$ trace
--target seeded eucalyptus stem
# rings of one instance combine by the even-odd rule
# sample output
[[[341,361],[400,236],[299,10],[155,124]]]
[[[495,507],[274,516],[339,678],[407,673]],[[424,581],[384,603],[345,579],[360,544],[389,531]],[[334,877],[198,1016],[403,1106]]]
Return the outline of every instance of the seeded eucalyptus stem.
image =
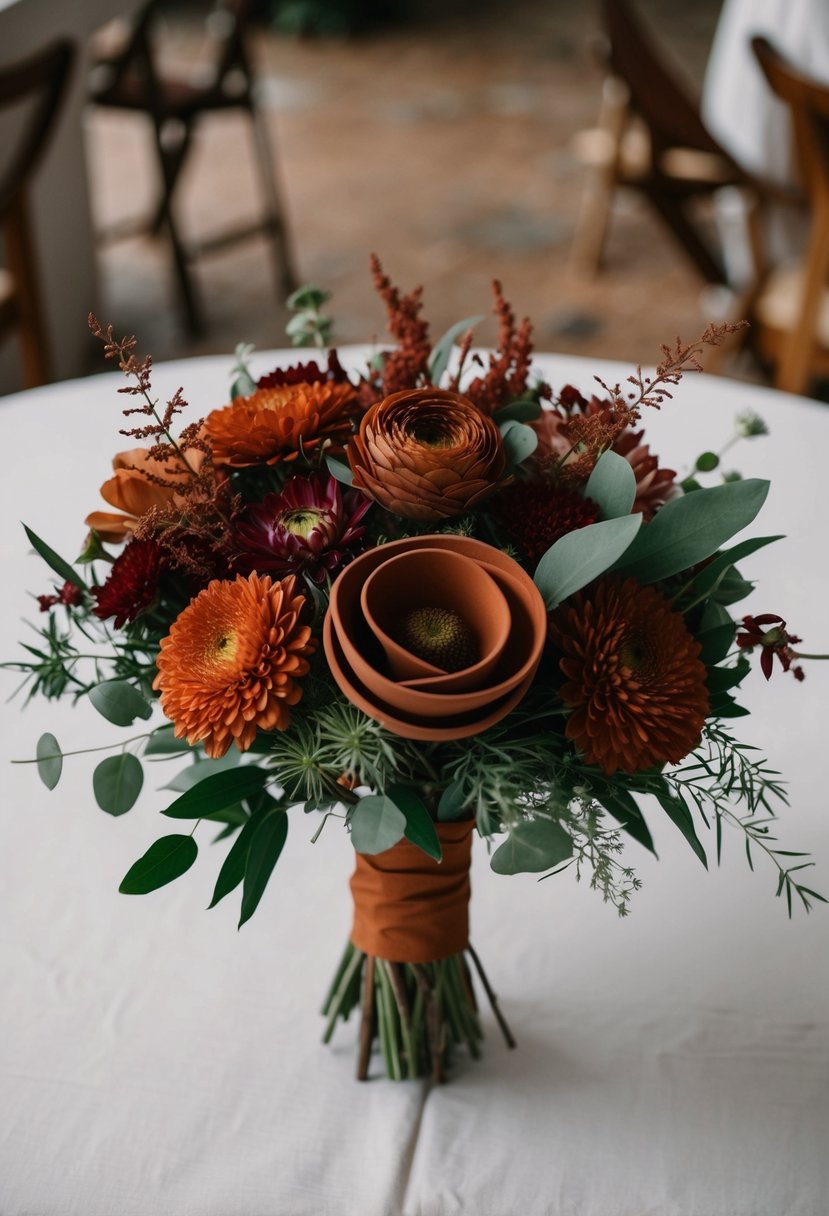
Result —
[[[321,1009],[327,1020],[323,1040],[329,1042],[339,1020],[345,1021],[358,1009],[360,1018],[356,1070],[357,1080],[368,1080],[373,1047],[376,1041],[387,1077],[400,1080],[430,1077],[435,1084],[445,1081],[447,1063],[456,1047],[465,1047],[473,1058],[480,1058],[483,1035],[469,965],[463,952],[432,963],[416,964],[393,962],[365,954],[348,942]],[[466,949],[509,1048],[516,1044],[476,953],[470,946]]]

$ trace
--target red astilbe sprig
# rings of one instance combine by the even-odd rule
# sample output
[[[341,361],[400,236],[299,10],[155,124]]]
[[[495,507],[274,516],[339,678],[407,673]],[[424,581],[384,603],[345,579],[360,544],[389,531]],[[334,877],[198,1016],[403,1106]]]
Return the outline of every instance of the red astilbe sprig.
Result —
[[[747,327],[748,322],[743,320],[736,322],[710,323],[702,334],[693,342],[685,344],[678,336],[673,348],[663,343],[660,347],[663,356],[652,377],[643,375],[641,366],[625,381],[634,387],[630,390],[624,390],[619,383],[611,387],[598,376],[594,377],[599,384],[611,397],[618,408],[623,407],[635,411],[633,421],[638,420],[643,406],[659,409],[665,400],[671,399],[673,395],[669,388],[677,386],[685,373],[692,372],[701,373],[704,369],[700,358],[705,348],[720,346],[729,336]]]
[[[493,311],[499,322],[499,328],[497,352],[489,357],[489,368],[485,375],[472,381],[465,390],[465,394],[485,413],[490,415],[506,403],[519,397],[526,392],[532,351],[532,324],[527,316],[516,327],[515,314],[503,295],[501,283],[494,279],[492,286],[495,301]],[[538,385],[540,396],[549,397],[549,389],[544,385]]]
[[[381,378],[382,395],[387,396],[399,391],[417,387],[429,383],[429,358],[431,351],[428,323],[420,315],[422,304],[422,286],[417,286],[410,294],[402,295],[384,272],[378,256],[374,253],[369,260],[374,287],[386,305],[388,330],[398,343],[397,347],[385,355]],[[367,406],[377,399],[377,393],[373,392],[363,403]]]

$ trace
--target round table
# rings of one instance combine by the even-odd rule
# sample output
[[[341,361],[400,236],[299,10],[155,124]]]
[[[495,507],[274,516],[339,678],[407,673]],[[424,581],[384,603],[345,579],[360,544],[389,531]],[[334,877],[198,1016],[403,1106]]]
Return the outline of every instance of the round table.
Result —
[[[321,1047],[318,1006],[349,929],[350,841],[331,823],[312,847],[316,818],[294,810],[287,847],[256,916],[238,933],[232,898],[205,912],[226,846],[206,847],[188,876],[141,900],[118,895],[118,881],[159,833],[171,763],[157,763],[135,809],[117,821],[97,809],[91,791],[92,757],[70,757],[54,793],[41,786],[33,766],[10,767],[9,759],[31,757],[41,731],[53,731],[66,751],[123,736],[88,707],[17,699],[2,705],[0,860],[2,1000],[0,1004],[0,1212],[9,1216],[456,1216],[564,1216],[782,1216],[826,1216],[829,1138],[829,910],[788,920],[769,865],[749,874],[740,838],[726,832],[722,867],[705,872],[674,826],[655,810],[649,814],[660,862],[631,842],[627,854],[644,884],[625,920],[569,874],[545,881],[494,876],[479,842],[473,869],[472,933],[519,1043],[508,1052],[487,1012],[484,1061],[458,1060],[450,1085],[353,1080],[356,1026],[339,1031],[331,1049]],[[675,469],[726,442],[736,413],[751,408],[766,417],[771,436],[747,442],[728,459],[745,474],[772,478],[772,491],[753,534],[789,534],[742,564],[760,586],[743,610],[778,612],[815,652],[827,648],[825,509],[820,495],[829,436],[829,411],[813,402],[714,378],[689,376],[666,405],[646,418],[651,446]],[[37,609],[28,593],[47,592],[54,580],[27,550],[20,519],[66,556],[75,557],[114,451],[123,447],[118,375],[107,374],[29,392],[0,402],[6,460],[2,479],[3,659],[14,659]],[[814,663],[802,685],[777,672],[769,685],[753,670],[742,693],[753,717],[737,721],[739,736],[762,747],[790,781],[791,806],[779,828],[784,848],[810,848],[819,864],[813,885],[829,895],[829,830],[823,774],[827,666]],[[159,365],[154,385],[163,398],[182,384],[197,416],[226,402],[230,357]],[[553,383],[590,389],[594,372],[616,380],[630,368],[544,355],[536,366]],[[255,357],[257,373],[283,360],[273,352]],[[18,677],[5,672],[6,696]]]

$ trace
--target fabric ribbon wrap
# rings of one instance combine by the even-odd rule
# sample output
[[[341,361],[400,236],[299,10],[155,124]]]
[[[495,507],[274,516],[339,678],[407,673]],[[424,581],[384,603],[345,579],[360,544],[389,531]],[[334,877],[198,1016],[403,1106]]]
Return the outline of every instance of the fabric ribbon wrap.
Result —
[[[391,962],[412,963],[433,962],[462,952],[468,946],[471,848],[474,820],[435,824],[442,849],[442,862],[437,862],[405,838],[390,849],[375,855],[357,853],[355,870],[350,882],[354,906],[354,917],[351,939],[354,946],[365,953]]]

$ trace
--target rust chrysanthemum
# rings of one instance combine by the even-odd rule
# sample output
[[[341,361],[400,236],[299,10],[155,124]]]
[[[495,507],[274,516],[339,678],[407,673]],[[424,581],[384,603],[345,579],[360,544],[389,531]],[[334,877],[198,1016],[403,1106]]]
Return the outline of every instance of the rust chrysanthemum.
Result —
[[[160,645],[154,688],[160,691],[161,708],[174,724],[176,738],[185,737],[191,745],[201,742],[208,757],[222,757],[234,741],[241,752],[250,747],[258,730],[285,730],[289,723],[289,708],[300,700],[303,691],[297,682],[309,669],[307,658],[316,648],[309,626],[300,622],[306,598],[297,593],[294,575],[279,581],[254,574],[229,582],[213,581],[181,613]]]
[[[514,482],[499,493],[492,503],[494,515],[503,532],[505,539],[513,546],[532,572],[548,549],[562,536],[598,521],[599,509],[596,503],[573,490],[555,486],[546,481]]]
[[[395,393],[371,407],[363,417],[358,434],[348,443],[348,457],[354,476],[353,484],[395,514],[424,522],[435,522],[465,513],[494,491],[505,469],[505,455],[498,426],[463,395],[451,391],[428,388]]]
[[[152,603],[155,597],[162,565],[162,556],[160,547],[153,539],[131,540],[114,562],[104,584],[90,588],[97,603],[92,612],[101,620],[114,618],[115,628],[119,629],[134,619]]]
[[[221,467],[242,468],[257,465],[269,465],[296,460],[300,453],[310,454],[327,440],[340,449],[351,432],[351,415],[357,407],[357,395],[350,383],[324,382],[289,384],[258,388],[249,397],[236,398],[231,404],[212,412],[206,420],[205,429],[212,446],[214,463]]]
[[[563,654],[560,665],[566,680],[561,689],[562,700],[572,709],[565,730],[589,763],[597,765],[609,776],[618,771],[632,773],[682,760],[698,743],[709,708],[705,668],[699,658],[700,646],[687,630],[682,616],[672,610],[667,600],[655,588],[609,578],[601,580],[591,592],[578,595],[553,616],[553,637]]]

